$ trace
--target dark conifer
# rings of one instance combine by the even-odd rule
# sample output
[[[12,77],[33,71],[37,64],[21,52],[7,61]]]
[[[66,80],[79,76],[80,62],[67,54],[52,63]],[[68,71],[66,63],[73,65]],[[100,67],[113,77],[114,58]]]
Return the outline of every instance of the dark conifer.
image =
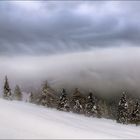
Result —
[[[76,113],[84,113],[84,101],[85,103],[83,96],[82,95],[78,89],[79,88],[76,88],[72,96],[72,102],[71,100],[72,106],[72,111]]]
[[[85,110],[86,115],[91,116],[97,117],[101,117],[101,116],[98,103],[97,104],[97,100],[94,96],[93,98],[93,94],[90,92],[86,99]]]
[[[59,109],[57,110],[68,111],[70,110],[69,103],[66,92],[65,88],[64,90],[63,88],[59,99],[58,106],[57,108]]]
[[[126,97],[126,93],[124,91],[123,94],[121,98],[120,99],[118,106],[117,118],[117,122],[125,124],[129,123],[128,122],[129,113],[128,110],[128,102]]]
[[[130,118],[131,123],[135,123],[137,126],[140,122],[140,106],[139,101],[136,101],[136,105],[135,103],[134,108],[131,115],[131,120]]]
[[[4,89],[3,93],[4,91],[3,96],[5,99],[11,99],[11,91],[8,80],[7,76],[5,76],[5,78],[4,88],[3,91]]]

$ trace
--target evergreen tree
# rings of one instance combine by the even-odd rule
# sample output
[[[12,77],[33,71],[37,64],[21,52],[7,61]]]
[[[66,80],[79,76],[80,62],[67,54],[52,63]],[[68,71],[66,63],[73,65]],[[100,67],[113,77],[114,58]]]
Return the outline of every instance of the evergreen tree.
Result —
[[[140,122],[140,106],[139,101],[136,101],[136,105],[135,103],[134,108],[131,115],[131,120],[130,118],[131,123],[135,123],[137,126]]]
[[[128,102],[126,97],[126,93],[124,91],[123,94],[121,98],[120,99],[118,106],[117,118],[117,122],[125,124],[129,123],[128,122],[129,113],[128,110]]]
[[[22,99],[22,94],[19,86],[17,84],[14,91],[14,99],[21,101]]]
[[[100,99],[98,103],[100,108],[100,113],[103,118],[109,118],[110,117],[109,114],[109,107],[107,103],[103,98],[101,101]]]
[[[32,103],[34,102],[34,96],[32,92],[31,92],[29,96],[29,102]]]
[[[66,91],[67,90],[63,89],[62,90],[59,100],[57,109],[60,110],[65,111],[69,111],[70,109],[67,97]]]
[[[4,91],[3,96],[5,99],[11,99],[11,91],[8,80],[7,76],[5,76],[5,81],[3,89],[4,87],[4,89],[3,93]]]
[[[75,104],[73,108],[74,110],[74,112],[78,113],[82,113],[83,111],[83,107],[79,99],[77,99],[76,101],[75,99]]]
[[[57,103],[56,99],[57,99],[55,95],[55,91],[48,85],[48,82],[45,82],[42,89],[41,95],[39,101],[40,104],[44,106],[51,107],[57,107]]]
[[[86,99],[85,110],[86,115],[91,116],[97,117],[101,117],[100,110],[99,111],[99,106],[95,97],[92,96],[94,95],[90,92]]]
[[[74,92],[72,98],[72,102],[71,100],[72,104],[72,111],[76,113],[84,113],[84,101],[85,103],[84,99],[81,94],[79,90],[78,89],[77,87]]]
[[[43,86],[40,98],[39,100],[40,104],[45,106],[46,104],[47,106],[47,95],[48,83],[46,82]]]

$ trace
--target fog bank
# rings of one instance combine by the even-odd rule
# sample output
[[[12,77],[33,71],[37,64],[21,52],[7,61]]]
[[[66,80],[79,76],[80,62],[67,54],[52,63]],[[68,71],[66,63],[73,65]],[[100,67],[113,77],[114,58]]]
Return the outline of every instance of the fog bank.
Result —
[[[0,57],[0,85],[2,88],[4,77],[6,74],[12,87],[16,84],[20,84],[22,88],[27,89],[30,87],[38,88],[44,80],[48,80],[52,87],[59,89],[65,87],[68,89],[72,89],[76,87],[80,88],[82,90],[95,91],[103,95],[115,94],[120,92],[124,90],[131,92],[132,94],[136,94],[140,95],[140,48],[136,47],[127,47],[123,48],[113,48],[99,49],[95,49],[91,51],[74,53],[70,53],[61,55],[41,56],[21,56],[15,57],[17,56],[11,57]]]

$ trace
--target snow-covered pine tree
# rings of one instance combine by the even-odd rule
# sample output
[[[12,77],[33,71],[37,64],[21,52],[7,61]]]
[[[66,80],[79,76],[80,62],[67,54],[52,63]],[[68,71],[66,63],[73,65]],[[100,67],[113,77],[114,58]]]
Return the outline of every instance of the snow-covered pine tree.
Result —
[[[72,104],[72,111],[76,113],[84,113],[84,99],[81,94],[79,90],[78,89],[77,87],[74,92],[72,98],[72,102],[71,100]]]
[[[128,110],[128,103],[127,99],[126,94],[124,91],[123,94],[121,98],[120,99],[118,106],[118,108],[117,112],[118,110],[117,115],[117,122],[120,123],[127,124],[128,122],[129,113]]]
[[[79,99],[76,99],[75,102],[75,104],[73,108],[74,112],[78,113],[82,113],[83,111],[83,107]]]
[[[135,123],[137,126],[140,122],[140,104],[138,100],[137,100],[134,106],[134,108],[131,114],[130,122],[133,123]]]
[[[98,103],[97,104],[97,100],[94,96],[93,98],[93,94],[90,92],[86,99],[85,109],[85,113],[87,116],[100,117],[101,117],[101,116]]]
[[[67,90],[63,89],[62,90],[59,100],[57,109],[60,110],[65,111],[69,111],[70,109],[69,102],[67,96],[66,91]]]
[[[85,114],[88,116],[92,116],[92,113],[93,103],[94,105],[93,100],[93,96],[91,92],[90,92],[88,96],[86,97],[85,110]]]
[[[5,76],[5,81],[3,89],[3,95],[4,99],[11,99],[11,94],[12,96],[11,91],[8,80],[7,76]]]
[[[17,84],[14,91],[14,99],[17,100],[21,101],[22,99],[22,93],[19,86]]]
[[[53,107],[57,107],[57,103],[55,93],[54,95],[55,91],[48,85],[48,82],[46,81],[43,86],[41,94],[39,100],[39,104],[44,105],[42,106]]]

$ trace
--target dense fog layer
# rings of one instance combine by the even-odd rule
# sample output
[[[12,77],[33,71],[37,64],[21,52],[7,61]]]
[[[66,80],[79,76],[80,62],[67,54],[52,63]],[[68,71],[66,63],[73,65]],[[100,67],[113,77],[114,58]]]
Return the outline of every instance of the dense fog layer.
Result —
[[[76,87],[80,88],[83,92],[85,90],[90,91],[94,91],[102,95],[117,94],[123,91],[123,90],[128,91],[134,94],[140,95],[140,48],[136,47],[131,48],[127,47],[123,48],[113,48],[99,49],[95,49],[91,51],[75,53],[70,53],[61,55],[41,56],[31,56],[33,57],[27,56],[21,57],[17,56],[11,57],[0,57],[0,82],[2,87],[5,74],[8,76],[10,85],[13,87],[18,84],[24,89],[39,88],[43,81],[48,80],[52,87],[59,89],[63,87],[68,89],[72,89]]]

